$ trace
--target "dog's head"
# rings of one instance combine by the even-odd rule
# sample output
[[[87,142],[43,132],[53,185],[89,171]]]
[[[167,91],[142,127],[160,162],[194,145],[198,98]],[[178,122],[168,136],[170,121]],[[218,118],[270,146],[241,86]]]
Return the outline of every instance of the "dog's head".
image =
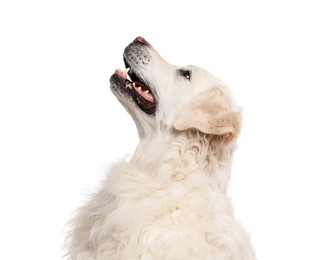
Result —
[[[141,37],[137,37],[134,41],[125,48],[124,55],[125,71],[117,70],[110,78],[111,88],[113,92],[135,121],[139,132],[140,138],[149,135],[155,134],[161,131],[176,129],[178,131],[185,131],[191,129],[196,129],[203,133],[224,136],[228,138],[238,134],[240,126],[240,113],[233,102],[230,94],[227,88],[211,74],[205,70],[196,66],[187,66],[181,67],[169,64],[160,55],[146,40]]]

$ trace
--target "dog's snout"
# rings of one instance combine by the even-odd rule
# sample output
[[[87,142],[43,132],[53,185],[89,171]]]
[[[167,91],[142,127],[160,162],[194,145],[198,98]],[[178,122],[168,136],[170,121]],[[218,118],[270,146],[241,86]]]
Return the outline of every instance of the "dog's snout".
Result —
[[[135,38],[137,39],[134,40],[134,42],[139,43],[141,43],[149,46],[150,45],[143,37],[139,36]]]

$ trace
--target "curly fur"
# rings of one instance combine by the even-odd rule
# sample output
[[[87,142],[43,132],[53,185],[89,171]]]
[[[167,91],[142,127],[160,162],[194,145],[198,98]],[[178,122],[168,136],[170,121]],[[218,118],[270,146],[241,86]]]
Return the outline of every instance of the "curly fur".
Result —
[[[145,128],[139,129],[140,143],[130,162],[122,161],[112,166],[100,190],[92,196],[86,205],[80,208],[72,222],[72,229],[69,241],[69,260],[140,259],[144,260],[155,259],[179,259],[253,260],[255,257],[247,235],[234,218],[230,202],[226,194],[227,184],[229,179],[232,155],[235,148],[235,138],[238,134],[240,126],[239,116],[229,118],[235,122],[224,121],[220,127],[224,128],[227,122],[227,131],[220,132],[219,126],[212,126],[218,133],[205,133],[191,124],[190,128],[179,129],[171,124],[161,115],[156,115],[157,125],[150,130]],[[183,111],[192,107],[198,108],[192,98],[200,94],[194,92],[193,97],[189,97],[189,101],[178,107],[173,120]],[[221,104],[219,99],[218,112],[222,106],[227,113],[233,110],[237,113],[228,98],[223,98]],[[151,56],[155,57],[155,51],[151,51]],[[187,122],[191,119],[187,118],[181,122]],[[218,91],[219,95],[227,93]]]

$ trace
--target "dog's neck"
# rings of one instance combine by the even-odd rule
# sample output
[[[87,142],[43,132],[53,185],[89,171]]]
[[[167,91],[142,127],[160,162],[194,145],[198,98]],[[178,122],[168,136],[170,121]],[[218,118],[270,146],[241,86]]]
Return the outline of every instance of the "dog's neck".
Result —
[[[146,171],[172,179],[176,180],[190,174],[204,174],[218,181],[218,185],[220,189],[225,191],[229,177],[232,154],[234,147],[233,143],[229,143],[225,144],[216,137],[203,134],[197,131],[192,131],[176,132],[177,131],[166,134],[141,138],[138,146],[130,162],[133,166],[142,171]]]

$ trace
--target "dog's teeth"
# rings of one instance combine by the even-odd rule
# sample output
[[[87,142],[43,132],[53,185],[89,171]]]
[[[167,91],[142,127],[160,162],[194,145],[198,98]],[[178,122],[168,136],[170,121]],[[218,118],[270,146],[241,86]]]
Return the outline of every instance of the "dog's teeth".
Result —
[[[122,71],[123,75],[127,76],[130,69],[131,68],[126,68],[123,72]]]
[[[143,92],[147,93],[145,94],[149,94],[149,90],[147,90]]]

